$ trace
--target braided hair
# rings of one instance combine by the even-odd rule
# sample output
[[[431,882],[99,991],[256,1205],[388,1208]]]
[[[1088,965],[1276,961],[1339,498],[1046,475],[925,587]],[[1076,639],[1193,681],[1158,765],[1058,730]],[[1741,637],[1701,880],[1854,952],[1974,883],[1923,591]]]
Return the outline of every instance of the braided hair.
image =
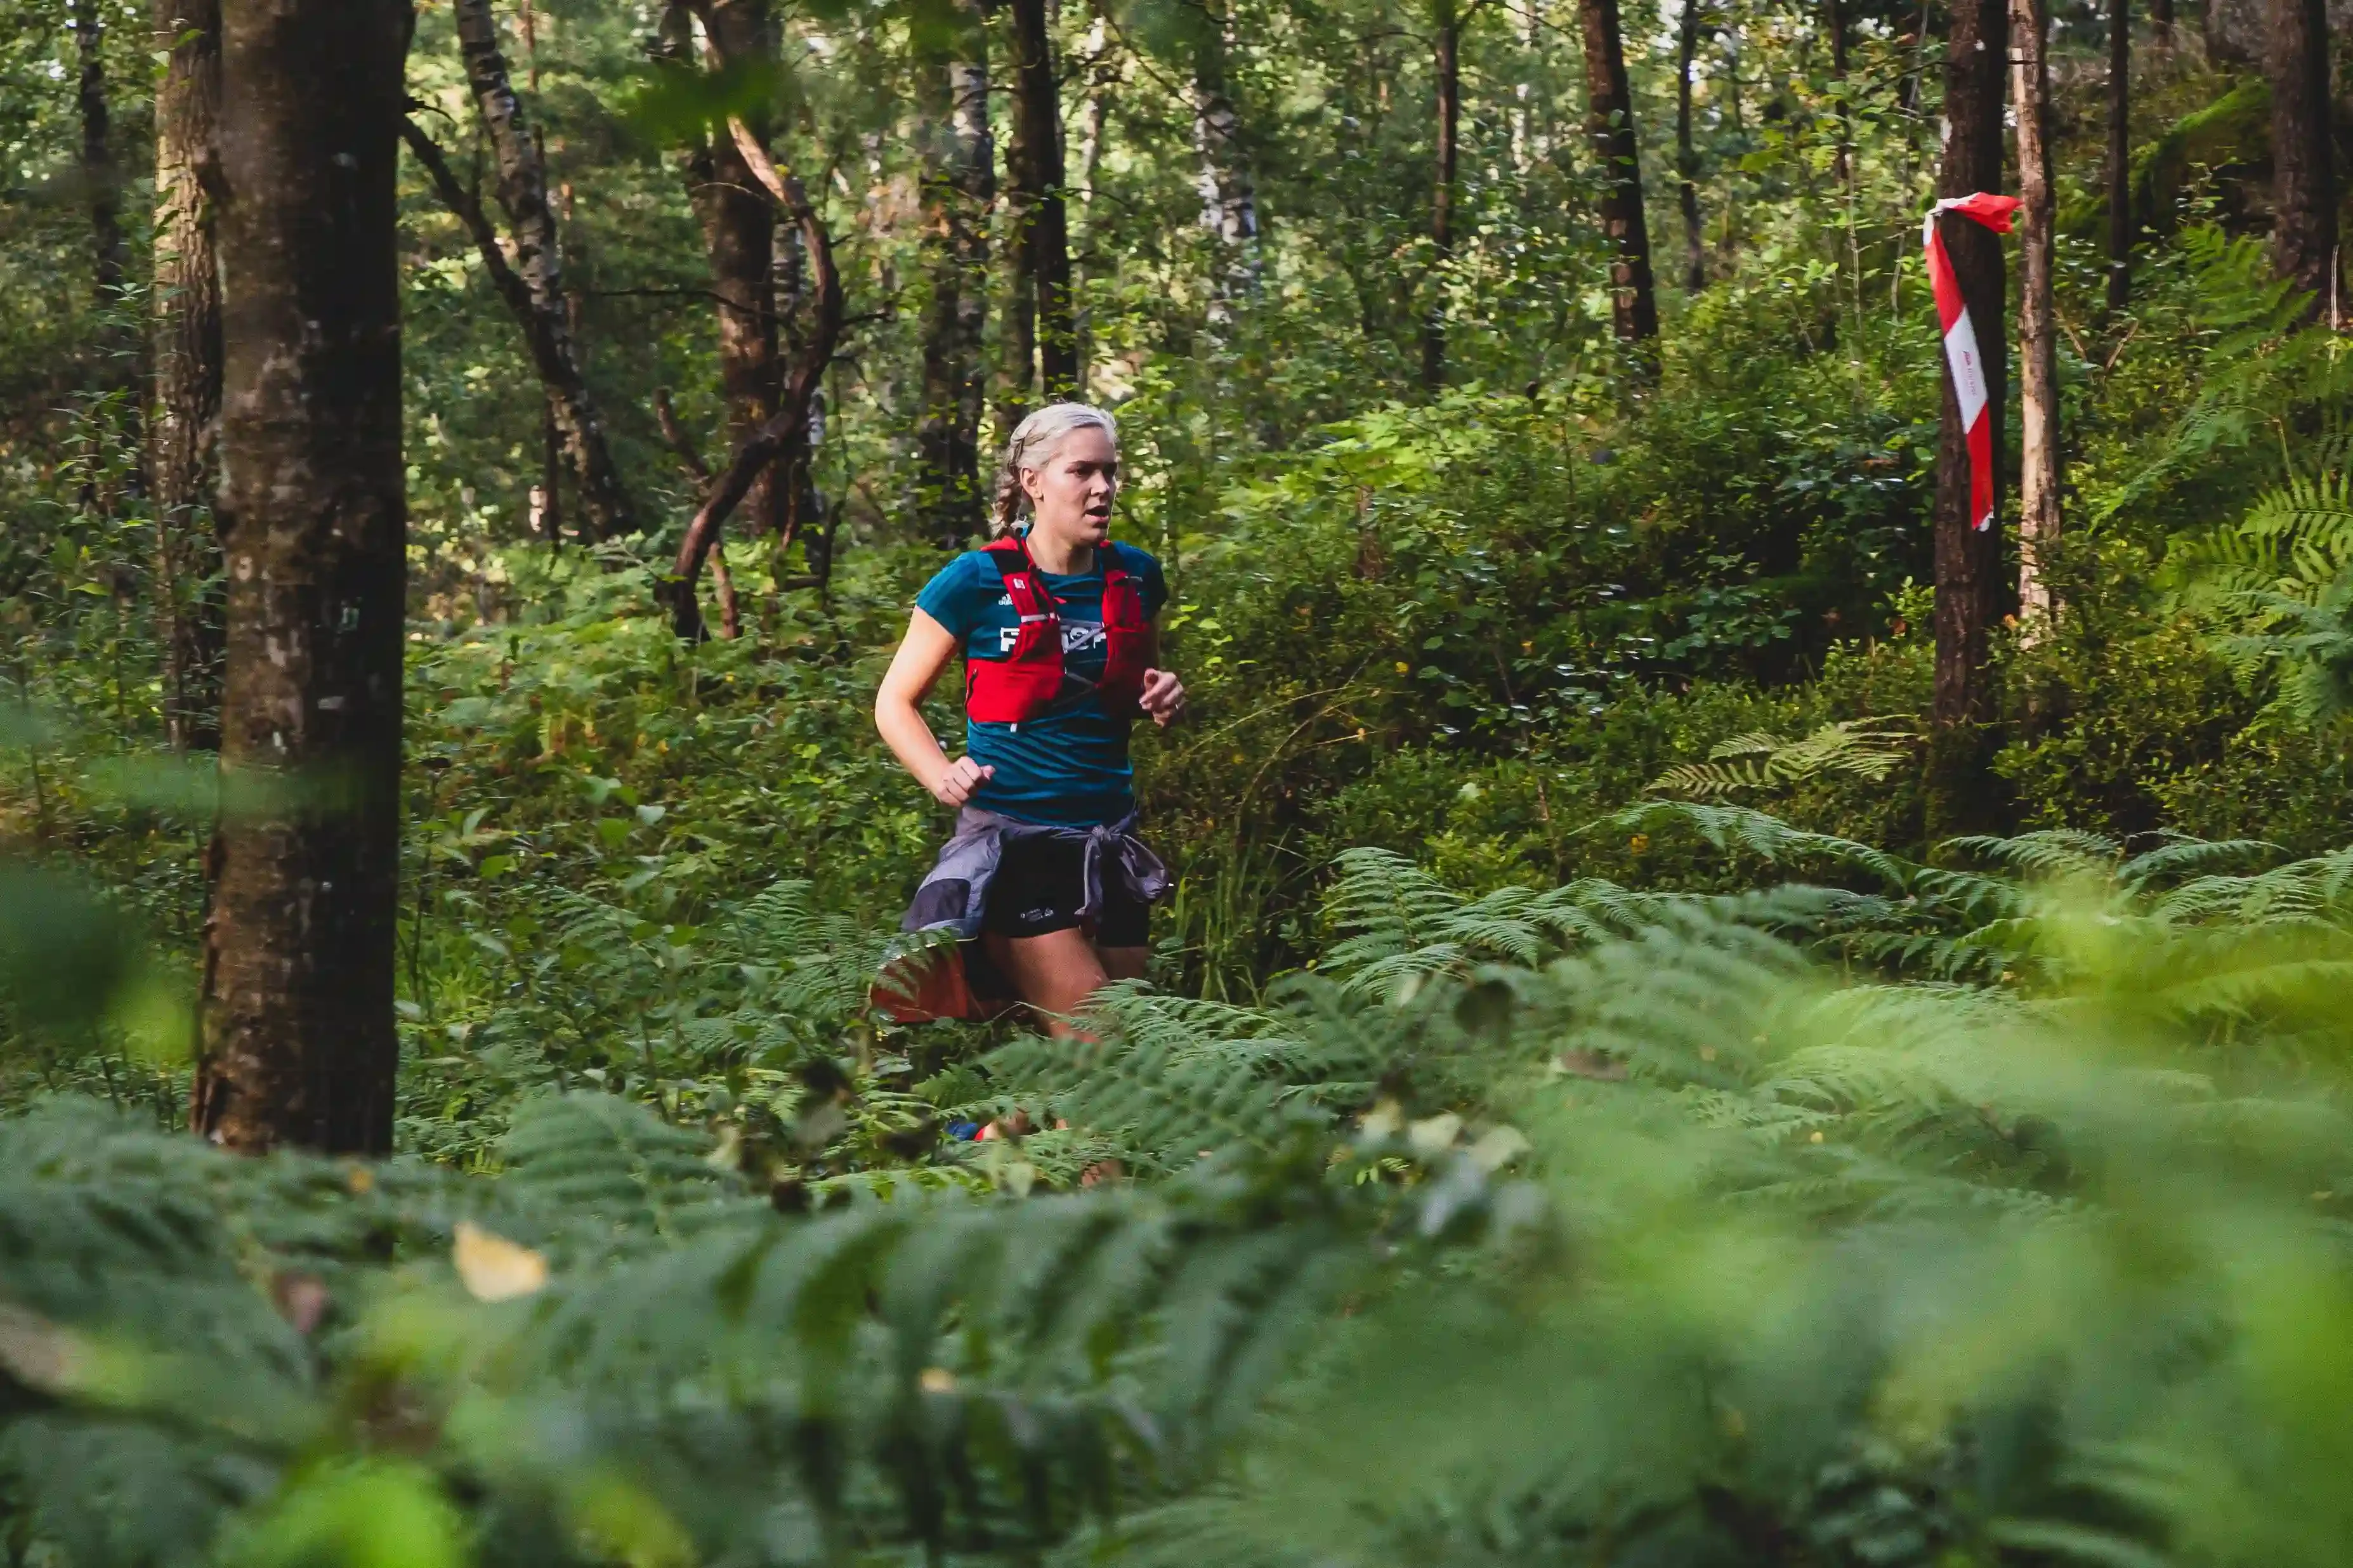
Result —
[[[1077,402],[1056,402],[1037,408],[1020,422],[1011,436],[995,478],[990,515],[990,532],[994,538],[1009,534],[1029,504],[1021,482],[1022,470],[1039,468],[1050,459],[1064,439],[1078,430],[1092,427],[1103,429],[1117,451],[1117,427],[1111,414]]]

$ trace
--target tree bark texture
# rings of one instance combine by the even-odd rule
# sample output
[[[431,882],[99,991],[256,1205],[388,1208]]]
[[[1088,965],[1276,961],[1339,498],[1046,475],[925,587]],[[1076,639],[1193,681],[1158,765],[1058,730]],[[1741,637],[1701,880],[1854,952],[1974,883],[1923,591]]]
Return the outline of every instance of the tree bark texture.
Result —
[[[564,288],[561,238],[549,200],[543,157],[513,88],[489,0],[455,0],[455,20],[468,81],[490,136],[499,172],[498,194],[512,236],[512,262],[508,264],[496,237],[475,202],[419,147],[417,135],[405,132],[448,205],[466,221],[495,279],[503,271],[521,282],[522,292],[501,289],[525,332],[552,417],[575,479],[583,520],[591,538],[609,538],[635,531],[635,510],[611,452],[602,418],[589,392]]]
[[[1694,140],[1693,107],[1694,89],[1693,76],[1700,32],[1700,0],[1684,0],[1679,24],[1676,140],[1679,205],[1684,232],[1686,291],[1694,295],[1705,286],[1704,239],[1696,186],[1698,166]]]
[[[670,578],[659,590],[680,637],[694,640],[705,635],[695,583],[727,520],[779,456],[810,440],[811,420],[843,326],[843,295],[829,236],[797,177],[780,170],[741,119],[729,121],[729,133],[758,185],[795,224],[806,250],[812,284],[807,330],[797,342],[776,415],[741,444],[702,502],[681,543]],[[825,560],[814,563],[821,578],[830,571],[830,536],[824,543]]]
[[[976,5],[960,8],[951,47],[920,62],[924,127],[923,252],[931,292],[923,329],[923,405],[917,433],[921,511],[926,535],[953,549],[983,528],[986,500],[980,474],[978,434],[986,388],[983,357],[988,279],[987,224],[994,197],[994,150],[988,113],[989,71],[986,31]]]
[[[2131,254],[2135,233],[2130,153],[2130,24],[2128,0],[2107,0],[2106,21],[2108,38],[2106,195],[2108,208],[2109,264],[2105,298],[2109,310],[2121,310],[2130,298]]]
[[[210,1141],[249,1152],[290,1143],[330,1152],[384,1153],[391,1142],[397,1045],[393,1013],[399,834],[405,542],[396,173],[410,10],[405,0],[227,0],[223,8],[220,146],[224,195],[218,218],[225,349],[221,448],[227,517],[227,637],[221,762],[225,813],[214,844],[215,879],[206,936],[203,1032],[192,1120]]]
[[[2270,0],[2269,71],[2272,87],[2272,131],[2274,173],[2274,259],[2280,274],[2312,294],[2312,310],[2334,321],[2337,313],[2337,211],[2332,153],[2329,44],[2325,0]]]
[[[1036,384],[1048,401],[1078,396],[1081,384],[1072,297],[1057,79],[1048,25],[1047,0],[1009,0],[1012,24],[1013,132],[1008,158],[1018,271],[1025,277],[1035,321]],[[1016,361],[1016,380],[1026,379],[1028,362]]]
[[[710,139],[706,159],[692,170],[694,203],[704,234],[712,291],[716,296],[721,381],[729,409],[729,445],[746,442],[776,415],[781,395],[785,364],[780,357],[774,279],[774,213],[735,139],[723,131]],[[773,62],[776,49],[766,0],[706,0],[697,5],[711,64],[719,70],[761,70]],[[786,524],[785,477],[772,468],[758,473],[742,504],[751,529],[760,534],[778,533]],[[765,151],[768,142],[765,120],[754,116],[745,124]]]
[[[1832,80],[1841,88],[1836,110],[1839,134],[1833,155],[1832,174],[1841,187],[1852,189],[1854,143],[1852,106],[1845,94],[1849,84],[1850,19],[1844,0],[1827,0],[1825,25],[1831,43]]]
[[[1926,826],[1934,837],[1991,825],[1989,747],[1992,694],[1989,688],[1988,639],[2002,591],[1999,525],[1979,531],[1973,527],[1970,464],[1960,412],[1948,373],[1942,384],[1942,419],[1935,499],[1936,648]],[[2003,168],[2005,63],[2009,40],[2005,0],[1957,0],[1952,10],[1946,68],[1946,134],[1937,190],[1945,198],[2000,190]],[[1968,218],[1940,218],[1946,247],[1972,319],[1987,384],[1999,510],[2008,365],[2003,254],[2000,237]]]
[[[1657,337],[1658,321],[1639,163],[1639,153],[1617,0],[1578,0],[1588,82],[1588,128],[1606,181],[1600,205],[1603,226],[1614,254],[1611,267],[1614,329],[1620,341],[1641,343]]]
[[[1198,192],[1201,202],[1201,221],[1214,246],[1210,319],[1220,325],[1231,318],[1231,302],[1255,294],[1260,281],[1259,219],[1251,174],[1244,150],[1228,69],[1232,24],[1229,11],[1207,14],[1198,21],[1192,79]]]
[[[164,650],[163,710],[170,744],[180,750],[215,750],[218,746],[223,610],[216,497],[222,365],[221,301],[211,185],[218,184],[217,121],[220,109],[220,0],[154,0],[152,47],[166,64],[156,88],[153,275],[149,310],[153,382],[146,436],[146,463],[158,530],[156,563]]]
[[[2048,620],[2053,605],[2042,572],[2042,552],[2060,533],[2062,468],[2053,276],[2055,202],[2052,169],[2047,57],[2047,19],[2042,0],[2010,0],[2010,18],[2015,47],[2013,98],[2021,195],[2020,342],[2021,362],[2021,496],[2019,599],[2027,636],[2034,636]]]
[[[79,169],[91,227],[96,300],[101,308],[118,304],[125,277],[125,244],[120,219],[118,174],[111,142],[111,114],[103,58],[104,25],[96,0],[75,0],[74,16],[79,71],[77,102],[80,129]]]
[[[1425,388],[1434,391],[1444,384],[1446,371],[1446,296],[1454,252],[1453,215],[1458,169],[1458,144],[1461,97],[1460,50],[1462,18],[1455,0],[1439,0],[1434,14],[1434,73],[1436,80],[1436,153],[1431,206],[1432,270],[1422,341],[1421,381]]]

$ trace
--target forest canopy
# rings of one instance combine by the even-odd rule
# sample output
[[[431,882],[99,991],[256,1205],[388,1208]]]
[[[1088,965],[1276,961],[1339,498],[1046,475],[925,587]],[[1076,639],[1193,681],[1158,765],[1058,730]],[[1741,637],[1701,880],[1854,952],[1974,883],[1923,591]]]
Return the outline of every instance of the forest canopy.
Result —
[[[0,0],[0,1552],[23,1566],[913,1563],[2324,1565],[2347,1558],[2353,1124],[2353,525],[2339,166],[2353,93],[2320,0]],[[1115,540],[1152,560],[1154,658],[1182,678],[1189,711],[1133,739],[1138,816],[1169,877],[1139,966],[1066,1016],[903,1022],[886,979],[955,949],[899,919],[950,821],[877,733],[877,697],[920,588],[1000,523],[999,457],[1026,416],[1070,401],[1116,420]],[[952,752],[965,718],[953,673],[923,714]]]

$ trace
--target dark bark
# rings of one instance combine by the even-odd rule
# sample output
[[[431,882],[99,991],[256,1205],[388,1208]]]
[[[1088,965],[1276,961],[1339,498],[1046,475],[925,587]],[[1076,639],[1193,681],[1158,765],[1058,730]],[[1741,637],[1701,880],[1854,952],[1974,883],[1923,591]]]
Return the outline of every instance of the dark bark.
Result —
[[[2311,310],[2334,321],[2337,309],[2337,212],[2332,153],[2328,32],[2326,0],[2270,0],[2269,73],[2272,86],[2272,133],[2274,172],[2274,258],[2279,273],[2312,294]]]
[[[151,334],[153,378],[145,460],[157,524],[157,578],[164,650],[163,709],[169,742],[182,751],[218,748],[223,606],[216,498],[222,366],[221,303],[211,185],[218,184],[217,121],[220,105],[220,0],[154,0],[153,47],[167,62],[155,95],[155,178]]]
[[[1942,419],[1935,498],[1936,650],[1926,822],[1931,837],[1992,826],[1993,794],[1989,763],[1993,704],[1987,660],[1989,628],[1997,618],[2003,585],[2000,529],[1973,529],[1970,469],[1964,428],[1949,373],[1942,377]],[[2003,169],[2005,75],[2009,33],[2005,0],[1958,0],[1952,9],[1946,69],[1947,136],[1937,187],[1942,197],[2000,190]],[[1997,484],[2001,474],[2008,366],[2004,257],[2000,238],[1972,220],[1940,218],[1945,243],[1971,317],[1986,379]]]
[[[1611,267],[1614,329],[1620,341],[1641,343],[1656,338],[1658,320],[1640,173],[1638,148],[1617,0],[1579,0],[1588,86],[1588,128],[1606,182],[1600,206],[1603,226],[1614,254]]]
[[[779,352],[774,279],[774,214],[733,137],[721,132],[711,139],[692,174],[694,204],[703,229],[712,290],[719,300],[717,321],[721,379],[730,412],[728,440],[740,445],[768,422],[780,405],[784,366]],[[703,26],[711,63],[720,70],[756,73],[769,68],[776,48],[766,0],[702,0],[694,8]],[[785,492],[782,475],[772,468],[757,474],[743,503],[749,525],[755,532],[773,533],[785,526]],[[765,118],[754,113],[744,121],[762,149],[768,145]]]
[[[757,184],[794,223],[805,247],[812,284],[807,330],[797,337],[776,414],[742,443],[701,504],[681,542],[670,580],[660,589],[679,635],[691,640],[703,636],[703,623],[695,592],[697,579],[727,520],[779,456],[807,441],[810,416],[839,338],[843,317],[843,297],[829,237],[797,177],[778,169],[742,121],[732,121],[728,130]],[[829,570],[830,538],[820,571]]]
[[[2135,237],[2129,137],[2130,51],[2128,0],[2107,0],[2106,19],[2108,40],[2106,196],[2108,206],[2109,264],[2105,297],[2108,310],[2123,310],[2130,298],[2131,252]]]
[[[390,1149],[397,1047],[393,1011],[399,834],[405,542],[396,172],[410,9],[405,0],[228,0],[223,9],[218,244],[224,286],[223,489],[227,505],[227,644],[220,766],[226,810],[216,838],[202,987],[203,1046],[193,1099],[193,1124],[212,1142],[250,1152],[290,1144],[332,1152],[383,1153]]]
[[[118,304],[125,277],[125,244],[121,224],[119,178],[111,142],[111,116],[103,58],[104,26],[96,0],[77,0],[74,10],[79,71],[77,104],[80,125],[79,167],[90,224],[97,302],[102,307]]]
[[[509,219],[513,245],[512,265],[489,259],[499,247],[478,202],[462,193],[411,126],[405,132],[449,206],[466,221],[495,278],[502,270],[523,286],[520,296],[502,285],[501,291],[525,331],[551,415],[559,428],[575,477],[584,523],[592,539],[635,531],[635,513],[586,381],[564,286],[561,237],[550,203],[543,153],[513,89],[489,0],[455,0],[455,19],[468,81],[490,136],[499,170],[498,198]]]
[[[1685,286],[1688,292],[1697,294],[1705,284],[1704,233],[1696,187],[1697,160],[1694,140],[1693,108],[1693,75],[1700,32],[1700,7],[1697,0],[1685,0],[1679,26],[1676,137],[1679,205],[1683,226],[1686,253]]]
[[[1009,0],[1014,110],[1008,168],[1017,273],[1027,281],[1026,293],[1034,313],[1037,387],[1046,401],[1079,396],[1081,381],[1071,289],[1058,83],[1047,22],[1047,0]],[[1029,362],[1016,360],[1015,380],[1026,384]]]
[[[2170,52],[2174,45],[2174,14],[2173,0],[2150,0],[2149,13],[2154,47],[2160,52]]]
[[[1462,16],[1455,0],[1439,0],[1434,12],[1434,72],[1436,79],[1436,153],[1431,206],[1432,271],[1422,339],[1421,381],[1425,388],[1435,390],[1444,384],[1446,353],[1446,295],[1454,252],[1453,211],[1456,194],[1461,92],[1460,53]]]
[[[923,324],[923,405],[917,431],[919,503],[926,535],[954,549],[982,529],[986,501],[979,470],[978,433],[986,386],[982,358],[987,289],[987,222],[994,197],[994,151],[988,116],[988,65],[986,33],[978,10],[967,5],[956,13],[959,24],[949,46],[919,62],[924,125],[923,256],[931,293]]]

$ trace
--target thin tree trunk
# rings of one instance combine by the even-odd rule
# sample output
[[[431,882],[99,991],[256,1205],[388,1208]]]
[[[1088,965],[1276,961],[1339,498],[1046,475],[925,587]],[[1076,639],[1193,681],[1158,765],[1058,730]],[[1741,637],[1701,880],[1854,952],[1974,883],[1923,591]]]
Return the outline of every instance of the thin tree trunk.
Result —
[[[154,0],[153,47],[166,62],[156,89],[153,283],[150,299],[153,384],[146,459],[157,524],[157,582],[163,611],[163,709],[169,742],[177,750],[216,750],[219,742],[220,664],[223,639],[219,541],[216,497],[222,376],[221,304],[211,185],[218,185],[217,119],[220,107],[220,0]]]
[[[2130,51],[2128,0],[2107,0],[2106,19],[2108,44],[2106,193],[2108,210],[2109,264],[2105,299],[2109,310],[2121,310],[2130,300],[2131,254],[2135,236],[2129,141]]]
[[[2150,0],[2149,8],[2153,46],[2159,54],[2169,54],[2174,47],[2174,14],[2173,0]]]
[[[1676,140],[1679,200],[1686,248],[1685,287],[1688,293],[1696,294],[1705,286],[1704,231],[1696,185],[1697,160],[1694,139],[1694,70],[1700,31],[1700,0],[1683,0],[1679,26]]]
[[[1214,324],[1230,321],[1232,301],[1254,295],[1260,282],[1259,221],[1251,174],[1240,143],[1239,119],[1233,101],[1228,70],[1231,20],[1229,12],[1210,12],[1199,22],[1192,82],[1201,222],[1211,237],[1214,251],[1210,315]]]
[[[1013,192],[1014,243],[1028,285],[1029,303],[1034,310],[1037,385],[1046,400],[1075,397],[1080,392],[1080,371],[1072,302],[1058,86],[1044,0],[1011,0],[1014,125],[1008,163]],[[1017,375],[1027,376],[1027,361],[1018,361]]]
[[[712,291],[718,298],[717,325],[721,378],[730,408],[729,441],[740,445],[773,417],[780,405],[784,367],[779,353],[773,272],[774,214],[742,152],[728,135],[717,135],[708,144],[708,168],[698,172],[693,201],[703,226]],[[702,24],[708,58],[715,69],[752,74],[769,68],[776,52],[767,0],[702,0],[694,9]],[[772,534],[786,526],[785,475],[770,469],[758,475],[743,505],[754,531]],[[761,148],[768,146],[765,117],[752,116],[745,122]]]
[[[120,194],[118,175],[111,143],[111,118],[103,57],[104,26],[97,0],[76,0],[74,10],[79,70],[77,103],[80,124],[79,166],[90,224],[97,302],[103,308],[119,304],[125,278],[125,247],[119,212]]]
[[[1454,252],[1453,215],[1458,169],[1458,142],[1461,97],[1460,48],[1462,17],[1456,0],[1438,0],[1434,12],[1436,102],[1436,155],[1431,206],[1432,269],[1422,341],[1421,384],[1432,392],[1444,384],[1446,372],[1447,293]]]
[[[1942,419],[1935,498],[1936,649],[1926,825],[1932,838],[1991,825],[1990,723],[1993,713],[1987,643],[2002,590],[2000,532],[1973,527],[1970,468],[1964,425],[1949,374],[1942,377]],[[1999,191],[2003,167],[2004,66],[2009,40],[2005,0],[1957,0],[1952,9],[1946,69],[1945,111],[1948,124],[1939,177],[1940,196]],[[1970,313],[1985,375],[1997,486],[2000,473],[2008,366],[2003,254],[2000,238],[1971,220],[1939,219],[1953,269]]]
[[[1658,319],[1640,172],[1638,147],[1617,0],[1579,0],[1588,84],[1588,128],[1607,180],[1600,207],[1604,228],[1614,254],[1611,267],[1614,329],[1620,340],[1641,344],[1657,337]]]
[[[2271,0],[2269,64],[2272,89],[2272,133],[2274,170],[2274,249],[2276,268],[2312,294],[2312,310],[2334,322],[2338,313],[2337,219],[2330,121],[2328,26],[2325,0]]]
[[[925,130],[923,252],[932,290],[923,327],[923,408],[916,436],[924,533],[952,548],[981,531],[985,506],[979,470],[978,431],[986,384],[982,358],[987,289],[987,220],[994,195],[994,155],[987,104],[989,78],[986,32],[976,6],[961,8],[954,48],[920,63]]]
[[[445,162],[414,125],[404,128],[404,137],[430,174],[445,204],[466,223],[493,279],[512,279],[500,289],[525,334],[547,405],[574,471],[586,531],[597,540],[627,533],[637,528],[634,507],[614,458],[599,411],[588,388],[565,291],[560,233],[549,202],[543,160],[515,92],[488,0],[456,0],[454,10],[463,65],[499,164],[499,200],[513,235],[511,264],[478,200],[451,176]]]
[[[203,1043],[191,1108],[195,1128],[216,1143],[251,1152],[283,1145],[380,1155],[390,1151],[397,1047],[393,1008],[399,853],[405,538],[396,169],[410,9],[406,0],[228,0],[223,8],[219,144],[225,195],[218,219],[225,351],[221,450],[227,518],[227,643],[220,768],[227,812],[216,831],[202,988]]]
[[[1832,78],[1840,89],[1837,103],[1838,142],[1834,150],[1833,173],[1840,184],[1851,193],[1853,182],[1852,164],[1854,148],[1852,105],[1848,96],[1850,60],[1849,55],[1851,26],[1844,0],[1827,0],[1826,28],[1830,36]]]
[[[2019,590],[2021,619],[2031,637],[2047,624],[2054,605],[2042,571],[2043,552],[2060,534],[2062,468],[2053,279],[2055,200],[2052,186],[2047,65],[2047,26],[2042,0],[2010,0],[2010,21],[2016,47],[2013,97],[2022,202],[2021,251],[2021,458]]]
[[[805,245],[814,286],[808,330],[796,343],[776,414],[742,444],[697,510],[682,539],[670,581],[659,590],[680,636],[691,639],[702,637],[704,626],[695,594],[696,580],[727,519],[748,494],[755,479],[794,445],[809,441],[811,416],[839,338],[843,317],[843,297],[829,236],[797,178],[778,169],[742,120],[730,120],[733,141],[759,185],[795,223]],[[819,574],[830,572],[830,535]]]

